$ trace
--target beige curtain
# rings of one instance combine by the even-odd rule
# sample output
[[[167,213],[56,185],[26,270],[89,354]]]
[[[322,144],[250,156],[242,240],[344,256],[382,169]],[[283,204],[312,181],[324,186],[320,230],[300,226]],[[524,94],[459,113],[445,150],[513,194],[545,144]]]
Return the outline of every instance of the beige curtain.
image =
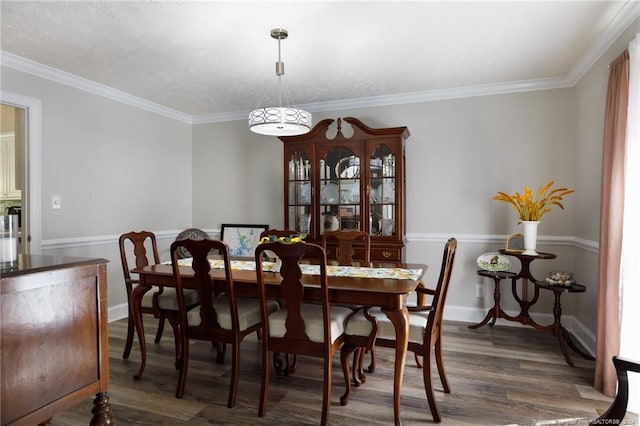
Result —
[[[616,393],[617,377],[611,360],[613,355],[618,355],[620,347],[620,272],[622,244],[622,231],[623,217],[627,114],[629,79],[629,55],[626,49],[618,58],[611,63],[606,104],[604,131],[601,198],[601,218],[599,248],[599,271],[597,307],[596,354],[596,366],[594,386],[608,396],[614,397]]]

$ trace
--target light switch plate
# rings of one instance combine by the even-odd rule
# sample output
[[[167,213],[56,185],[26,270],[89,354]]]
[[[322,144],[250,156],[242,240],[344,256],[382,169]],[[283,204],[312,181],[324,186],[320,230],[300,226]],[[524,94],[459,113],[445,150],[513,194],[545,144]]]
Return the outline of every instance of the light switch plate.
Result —
[[[52,195],[52,206],[51,204],[52,209],[61,209],[61,196],[59,195]]]

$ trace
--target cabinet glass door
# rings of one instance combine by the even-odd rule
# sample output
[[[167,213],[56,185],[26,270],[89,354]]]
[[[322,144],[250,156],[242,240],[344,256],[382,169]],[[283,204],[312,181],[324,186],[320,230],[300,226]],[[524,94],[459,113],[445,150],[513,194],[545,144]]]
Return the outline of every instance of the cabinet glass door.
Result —
[[[293,153],[288,163],[288,189],[287,193],[288,217],[287,229],[294,229],[302,233],[308,234],[311,230],[312,206],[312,180],[311,159],[307,156],[305,152],[298,150]]]
[[[345,147],[335,147],[319,160],[320,192],[320,233],[336,230],[361,230],[361,202],[360,197],[361,179],[361,158],[350,149]]]
[[[382,144],[377,146],[370,160],[369,181],[370,215],[370,224],[369,231],[372,236],[391,236],[395,235],[396,229],[396,160],[395,156],[387,145]]]

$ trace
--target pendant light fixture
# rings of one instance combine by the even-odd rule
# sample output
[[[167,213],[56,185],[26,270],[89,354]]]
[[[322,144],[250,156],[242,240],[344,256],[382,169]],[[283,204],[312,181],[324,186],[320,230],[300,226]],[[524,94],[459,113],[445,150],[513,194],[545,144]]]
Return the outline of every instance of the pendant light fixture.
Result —
[[[270,107],[261,107],[262,102],[266,99],[266,95],[264,95],[254,110],[249,113],[249,118],[248,122],[250,130],[256,133],[271,136],[291,136],[304,134],[310,132],[312,121],[311,113],[296,107],[288,90],[282,83],[282,77],[284,74],[284,64],[281,60],[281,40],[288,38],[288,33],[286,29],[276,28],[271,31],[271,37],[278,40],[278,60],[276,63],[276,74],[278,77],[278,106]]]

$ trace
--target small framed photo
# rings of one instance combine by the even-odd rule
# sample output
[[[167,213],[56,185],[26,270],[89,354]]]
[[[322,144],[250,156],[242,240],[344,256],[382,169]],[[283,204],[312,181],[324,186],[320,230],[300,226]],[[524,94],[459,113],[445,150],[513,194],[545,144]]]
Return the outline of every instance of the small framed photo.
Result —
[[[269,225],[255,224],[221,224],[221,240],[228,244],[230,257],[253,257],[257,246],[260,242],[260,237],[261,233],[269,228]]]
[[[507,237],[505,245],[505,252],[520,253],[524,251],[524,235],[521,233],[517,233]]]

